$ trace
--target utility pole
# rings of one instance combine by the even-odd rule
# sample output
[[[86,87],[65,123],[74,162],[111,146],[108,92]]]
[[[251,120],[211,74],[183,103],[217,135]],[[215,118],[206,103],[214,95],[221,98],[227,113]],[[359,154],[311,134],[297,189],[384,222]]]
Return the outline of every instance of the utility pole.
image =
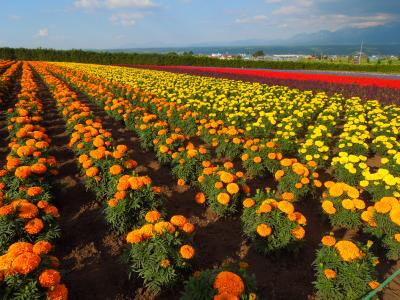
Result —
[[[363,40],[362,40],[360,49],[359,60],[359,64],[361,64],[362,49],[363,47]]]

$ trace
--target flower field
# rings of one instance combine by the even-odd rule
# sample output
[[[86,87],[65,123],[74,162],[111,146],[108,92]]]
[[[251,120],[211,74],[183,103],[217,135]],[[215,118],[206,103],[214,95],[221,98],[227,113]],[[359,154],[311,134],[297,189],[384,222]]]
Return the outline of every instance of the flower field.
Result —
[[[384,286],[380,284],[400,266],[400,110],[390,92],[380,101],[337,93],[292,88],[284,85],[275,85],[138,68],[70,63],[2,61],[0,67],[0,299],[216,299],[364,299],[398,299],[400,280],[396,279]],[[357,85],[356,91],[368,89],[398,90],[399,81],[386,79],[332,81],[332,75],[320,76],[321,83]],[[311,80],[310,74],[294,79],[300,82]],[[277,71],[274,78],[285,79]]]

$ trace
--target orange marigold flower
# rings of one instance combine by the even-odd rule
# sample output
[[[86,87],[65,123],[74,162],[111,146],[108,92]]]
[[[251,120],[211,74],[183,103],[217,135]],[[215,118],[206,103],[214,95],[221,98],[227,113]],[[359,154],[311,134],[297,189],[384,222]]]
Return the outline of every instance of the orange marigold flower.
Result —
[[[292,159],[288,158],[285,158],[281,160],[280,163],[282,166],[288,167],[292,165],[293,163]]]
[[[131,244],[133,244],[140,243],[142,240],[142,234],[140,230],[138,229],[132,231],[127,234],[126,241]]]
[[[232,272],[226,271],[221,271],[216,277],[214,281],[213,287],[218,290],[218,293],[221,294],[227,293],[227,294],[239,297],[244,293],[245,287],[243,281],[240,276]]]
[[[57,284],[53,289],[49,289],[46,295],[48,300],[67,300],[68,298],[68,290],[64,284]]]
[[[291,231],[291,232],[294,237],[299,240],[304,238],[305,235],[305,231],[303,227],[299,226],[298,226]]]
[[[189,259],[193,258],[195,254],[195,250],[192,246],[188,245],[183,245],[182,247],[181,245],[180,252],[181,256],[185,259]]]
[[[123,168],[119,165],[116,164],[116,165],[111,166],[109,170],[110,174],[115,175],[116,175],[120,174],[123,170]]]
[[[331,186],[330,186],[328,191],[330,195],[330,196],[335,197],[340,197],[343,193],[343,183],[336,183]]]
[[[372,281],[367,284],[369,285],[371,289],[375,289],[379,286],[379,282],[375,281]]]
[[[32,187],[28,188],[27,193],[28,196],[33,197],[37,196],[41,194],[42,194],[43,191],[44,190],[40,187],[34,186],[36,187]]]
[[[336,272],[334,270],[330,269],[325,269],[324,272],[325,277],[328,279],[332,279],[336,278]]]
[[[178,179],[177,183],[179,187],[180,186],[184,186],[186,184],[184,179]]]
[[[14,206],[18,211],[18,217],[21,218],[25,219],[29,219],[33,218],[37,216],[39,212],[38,207],[33,204],[23,200],[19,201],[17,200],[12,203]]]
[[[294,208],[293,204],[287,201],[283,200],[278,202],[278,209],[287,214],[290,214],[294,212]]]
[[[352,261],[361,257],[362,257],[363,253],[358,247],[357,245],[350,241],[345,240],[341,240],[335,244],[335,247],[339,253],[339,254],[343,260],[347,262]]]
[[[44,224],[42,220],[38,218],[34,218],[29,221],[28,221],[24,227],[25,231],[30,234],[33,235],[37,234],[42,231],[43,227],[44,229]]]
[[[274,176],[277,181],[278,181],[282,178],[285,173],[283,170],[280,170],[276,171]]]
[[[220,180],[225,183],[230,183],[234,181],[234,177],[233,174],[223,171],[220,174]]]
[[[234,166],[232,162],[225,162],[223,165],[225,169],[232,169]]]
[[[201,192],[200,192],[195,195],[195,199],[196,203],[201,204],[205,203],[206,199],[205,194]]]
[[[145,220],[150,223],[152,223],[156,222],[160,219],[161,215],[160,212],[156,211],[149,211],[145,216]]]
[[[229,183],[226,188],[229,194],[234,195],[232,194],[237,194],[239,191],[239,186],[235,183]]]
[[[253,162],[256,163],[261,163],[262,159],[261,157],[257,156],[255,158],[254,156]]]
[[[328,200],[324,200],[322,203],[322,209],[328,214],[335,214],[336,212],[336,210],[333,204],[334,203]]]
[[[46,165],[45,165],[41,163],[36,163],[31,166],[31,169],[32,173],[39,174],[45,174],[43,173],[47,172],[47,169]]]
[[[293,193],[289,192],[285,192],[281,194],[281,196],[282,200],[293,201],[295,199],[295,195]]]
[[[166,259],[162,259],[164,260],[161,260],[160,265],[162,268],[166,268],[170,266],[170,260]]]
[[[263,223],[258,225],[256,230],[258,234],[262,237],[266,237],[270,235],[271,235],[272,231],[272,228],[266,224]]]
[[[39,279],[39,283],[42,287],[49,288],[54,286],[60,283],[61,277],[60,273],[57,271],[53,269],[46,269],[40,274]]]
[[[262,203],[258,209],[257,208],[257,213],[261,214],[262,213],[267,213],[271,212],[272,208],[272,206],[270,204],[266,203]]]
[[[249,208],[254,206],[255,205],[255,201],[254,200],[250,198],[246,198],[243,202],[243,206],[246,208]]]
[[[213,300],[238,300],[240,299],[236,296],[228,293],[220,293],[222,294],[218,294],[214,296]]]
[[[188,222],[186,217],[185,217],[182,215],[175,215],[171,217],[170,222],[174,225],[178,227],[182,227]]]
[[[31,272],[35,270],[39,265],[41,261],[41,259],[37,254],[29,252],[26,252],[19,255],[13,260],[12,265],[12,269],[16,272],[23,275],[26,275]]]
[[[98,176],[99,170],[97,167],[89,167],[91,168],[87,169],[85,173],[86,173],[86,176],[91,177],[95,177],[97,174]]]
[[[52,249],[52,244],[46,241],[38,241],[38,242],[34,244],[32,249],[33,253],[38,254],[36,255],[48,254]]]
[[[183,231],[190,234],[194,232],[195,228],[196,227],[192,224],[188,222],[189,223],[184,224],[184,226],[182,228]]]
[[[15,171],[15,175],[17,178],[24,179],[28,178],[32,173],[31,168],[32,167],[26,166],[19,166]]]
[[[326,246],[331,247],[335,245],[336,244],[336,240],[333,236],[327,235],[325,236],[321,239],[322,244]]]
[[[126,145],[122,144],[118,145],[117,145],[116,149],[118,152],[125,153],[128,149],[128,147]]]
[[[162,234],[163,233],[166,231],[172,234],[173,233],[175,232],[175,227],[170,222],[162,221],[160,222],[159,222],[154,225],[154,229],[158,234]]]
[[[221,181],[217,181],[216,183],[215,181],[214,187],[217,189],[222,189],[223,187],[223,183]]]
[[[224,193],[219,193],[217,196],[217,200],[220,204],[224,205],[228,205],[229,204],[230,198],[229,194],[222,192]]]

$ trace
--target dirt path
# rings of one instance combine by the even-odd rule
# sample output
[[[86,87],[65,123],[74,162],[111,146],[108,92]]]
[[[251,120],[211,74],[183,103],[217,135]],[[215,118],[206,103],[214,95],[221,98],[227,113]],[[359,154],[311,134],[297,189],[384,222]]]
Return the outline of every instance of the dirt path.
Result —
[[[91,192],[86,191],[79,173],[74,154],[67,146],[69,139],[65,131],[65,123],[56,109],[55,102],[46,86],[40,78],[36,77],[40,87],[39,97],[44,102],[45,118],[44,124],[52,141],[52,154],[56,156],[59,166],[59,174],[56,178],[56,187],[53,192],[56,204],[60,211],[60,226],[62,230],[61,239],[56,243],[57,247],[56,255],[61,259],[64,272],[63,279],[70,291],[70,299],[132,299],[133,283],[128,280],[125,266],[118,261],[122,246],[123,239],[109,231],[109,226],[105,224],[102,212],[102,205]]]

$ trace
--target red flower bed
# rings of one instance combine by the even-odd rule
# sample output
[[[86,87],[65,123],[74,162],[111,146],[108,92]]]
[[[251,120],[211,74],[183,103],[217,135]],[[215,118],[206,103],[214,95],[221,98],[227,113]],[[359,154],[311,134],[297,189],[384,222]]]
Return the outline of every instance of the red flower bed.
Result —
[[[371,99],[375,99],[387,104],[400,104],[400,79],[389,79],[385,78],[349,75],[343,76],[330,74],[306,73],[287,71],[274,71],[245,69],[223,68],[184,66],[166,66],[144,65],[121,65],[119,66],[141,68],[180,73],[185,73],[200,76],[205,76],[262,83],[270,85],[279,85],[304,90],[323,91],[330,95],[337,93],[341,93],[346,97],[352,97],[356,96],[366,100]],[[330,77],[335,81],[327,81]],[[276,74],[276,76],[272,75],[269,74]]]
[[[363,86],[372,86],[396,89],[400,89],[400,79],[395,79],[379,78],[375,77],[359,76],[341,75],[316,73],[312,74],[309,73],[297,72],[273,71],[267,70],[241,69],[229,68],[201,67],[193,66],[162,66],[163,69],[170,69],[195,70],[222,73],[241,75],[247,75],[261,77],[306,81],[317,81],[341,84],[355,84]]]

